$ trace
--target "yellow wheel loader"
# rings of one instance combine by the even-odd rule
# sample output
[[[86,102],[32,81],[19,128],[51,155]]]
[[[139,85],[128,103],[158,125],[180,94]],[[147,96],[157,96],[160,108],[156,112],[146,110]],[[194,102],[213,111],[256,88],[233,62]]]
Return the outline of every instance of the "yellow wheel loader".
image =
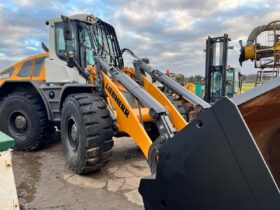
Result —
[[[112,136],[130,136],[139,146],[147,160],[151,170],[151,176],[141,179],[139,191],[143,197],[146,210],[169,209],[216,210],[278,210],[280,206],[279,183],[280,185],[280,148],[279,137],[280,117],[279,106],[280,80],[276,79],[245,94],[232,99],[226,97],[211,106],[157,69],[150,67],[148,59],[138,57],[129,49],[120,49],[115,31],[111,25],[92,15],[76,15],[69,17],[62,17],[46,21],[49,28],[49,47],[42,43],[45,53],[27,58],[0,72],[0,130],[15,138],[15,150],[35,150],[47,140],[54,130],[54,126],[60,129],[66,162],[72,170],[79,174],[85,174],[99,169],[109,161],[114,143]],[[187,104],[192,104],[192,112],[197,112],[197,117],[188,123],[179,112]],[[134,57],[133,68],[124,67],[122,53],[128,53]],[[165,95],[166,90],[176,97],[176,103]],[[161,83],[164,90],[154,84]]]

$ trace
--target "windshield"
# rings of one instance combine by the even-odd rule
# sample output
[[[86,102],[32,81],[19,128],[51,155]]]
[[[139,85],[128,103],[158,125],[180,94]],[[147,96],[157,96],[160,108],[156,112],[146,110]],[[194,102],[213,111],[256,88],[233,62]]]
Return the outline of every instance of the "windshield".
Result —
[[[100,21],[98,23],[90,26],[90,29],[92,33],[94,48],[96,54],[102,57],[109,63],[120,68],[124,67],[123,66],[123,62],[119,46],[114,28],[110,25],[104,22]]]
[[[227,80],[226,81],[226,90],[227,94],[229,97],[233,97],[234,95],[234,71],[230,70],[228,72],[227,70],[226,76]]]
[[[210,94],[211,98],[212,101],[210,102],[215,102],[219,99],[221,98],[222,94],[222,74],[220,72],[216,71],[217,72],[212,72],[211,75],[211,90]]]
[[[234,90],[236,94],[241,93],[240,87],[241,89],[240,84],[240,73],[237,71],[235,71],[234,84]]]
[[[65,40],[64,33],[64,26],[62,22],[56,23],[55,26],[55,35],[56,53],[61,60],[67,60],[66,51],[73,51],[75,56],[75,60],[79,63],[82,68],[85,68],[89,65],[95,65],[94,56],[98,55],[104,59],[110,64],[116,67],[123,68],[123,60],[114,28],[110,25],[100,20],[93,24],[91,24],[76,20],[71,21],[71,27],[73,40]]]

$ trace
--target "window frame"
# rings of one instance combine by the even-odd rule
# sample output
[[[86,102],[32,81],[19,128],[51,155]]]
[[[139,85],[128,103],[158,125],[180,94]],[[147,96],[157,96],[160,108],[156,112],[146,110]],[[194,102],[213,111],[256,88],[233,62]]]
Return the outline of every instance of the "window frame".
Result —
[[[27,78],[25,77],[30,77],[32,73],[34,66],[34,59],[32,59],[24,61],[17,73],[17,76],[20,77]],[[26,64],[31,63],[31,68],[25,73],[29,73],[27,74],[23,74],[23,70],[25,72],[23,68],[28,68],[24,65],[28,65]]]
[[[64,61],[67,61],[67,58],[68,57],[59,55],[58,50],[58,40],[56,34],[57,26],[60,25],[62,26],[62,31],[64,34],[63,29],[63,22],[56,22],[54,25],[54,36],[55,48],[55,52],[58,58]],[[75,48],[75,57],[78,61],[80,60],[79,56],[80,52],[77,41],[78,41],[77,36],[77,21],[73,20],[71,21],[72,27],[73,32],[74,36]],[[66,41],[64,38],[65,48],[65,53],[67,52],[67,48]]]
[[[91,36],[89,32],[86,27],[81,24],[77,24],[77,34],[78,42],[79,48],[78,46],[79,56],[79,63],[82,68],[86,68],[87,67],[86,63],[87,59],[87,56],[83,57],[81,53],[82,53],[81,48],[84,48],[85,53],[84,51],[83,53],[87,54],[87,49],[82,46],[82,41],[84,40],[81,40],[80,32],[83,32],[85,36],[85,33],[87,33],[89,40],[90,46],[94,51],[92,44],[93,44],[91,40]],[[93,57],[94,64],[89,64],[95,66],[95,62]],[[82,62],[82,57],[85,60],[83,61]],[[93,52],[92,54],[94,54]]]
[[[48,57],[41,57],[39,58],[35,58],[34,61],[33,65],[34,65],[32,73],[32,77],[39,77],[41,74],[43,67],[45,63],[45,59]]]

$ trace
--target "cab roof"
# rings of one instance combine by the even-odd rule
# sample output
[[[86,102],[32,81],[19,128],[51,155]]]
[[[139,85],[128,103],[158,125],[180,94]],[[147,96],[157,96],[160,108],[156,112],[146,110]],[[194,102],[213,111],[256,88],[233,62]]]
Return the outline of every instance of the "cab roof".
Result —
[[[89,14],[74,14],[76,15],[68,16],[67,17],[72,20],[76,20],[88,23],[93,24],[99,21],[100,19],[93,15]],[[59,18],[52,19],[47,22],[60,22],[62,21],[61,17],[57,17]]]

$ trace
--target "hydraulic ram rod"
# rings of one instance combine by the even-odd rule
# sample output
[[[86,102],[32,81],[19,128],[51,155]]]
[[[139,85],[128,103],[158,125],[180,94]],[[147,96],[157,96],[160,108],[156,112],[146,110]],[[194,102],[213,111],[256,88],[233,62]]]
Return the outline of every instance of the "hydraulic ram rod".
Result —
[[[141,59],[137,59],[139,60],[134,60],[133,64],[141,70],[151,75],[151,77],[161,83],[169,89],[173,91],[175,93],[179,95],[191,103],[195,105],[201,105],[204,109],[210,107],[210,104],[209,104],[199,97],[193,94],[185,88],[169,77],[158,70],[156,70],[151,67]]]

